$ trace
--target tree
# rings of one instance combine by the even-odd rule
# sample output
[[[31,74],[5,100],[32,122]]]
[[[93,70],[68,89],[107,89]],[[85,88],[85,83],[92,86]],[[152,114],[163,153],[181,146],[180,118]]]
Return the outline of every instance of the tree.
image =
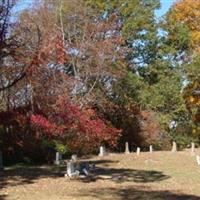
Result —
[[[198,104],[199,100],[199,96],[197,91],[199,90],[199,37],[200,33],[199,26],[200,21],[199,20],[199,10],[200,2],[191,0],[182,0],[174,4],[171,9],[167,15],[167,24],[169,25],[168,30],[170,30],[168,36],[171,41],[170,44],[173,44],[173,40],[178,51],[179,64],[181,62],[181,72],[184,86],[182,92],[186,107],[188,110],[188,122],[190,129],[190,135],[194,136],[195,138],[199,137],[199,118],[198,120],[199,112],[199,106]]]
[[[6,131],[4,138],[4,150],[9,154],[8,144],[10,144],[12,150],[25,153],[28,152],[27,148],[28,144],[34,149],[42,146],[41,142],[46,141],[58,141],[68,146],[71,150],[79,152],[84,148],[86,152],[93,152],[102,143],[114,147],[121,132],[112,126],[112,124],[104,120],[96,114],[92,107],[92,103],[96,103],[98,97],[105,91],[109,90],[108,86],[110,81],[116,77],[120,76],[116,69],[118,62],[123,64],[120,52],[113,53],[116,48],[121,45],[122,41],[119,34],[109,34],[110,29],[117,30],[117,25],[115,22],[115,17],[107,21],[100,20],[94,15],[85,14],[85,8],[80,9],[77,1],[75,13],[73,11],[74,7],[68,2],[62,5],[53,4],[47,1],[42,1],[40,5],[32,8],[29,12],[24,11],[19,18],[18,25],[14,28],[12,34],[17,33],[17,40],[22,41],[24,45],[18,48],[18,54],[11,57],[16,62],[12,68],[14,74],[18,73],[19,68],[25,69],[26,73],[25,79],[14,85],[9,91],[9,109],[1,113],[2,117],[12,113],[11,121],[7,123],[2,119],[1,123]],[[25,123],[21,125],[17,118],[22,115],[25,119]],[[15,130],[21,130],[21,135],[19,135],[12,129],[13,125],[19,128]],[[57,6],[61,6],[62,9],[58,11],[59,15],[57,17]],[[26,142],[28,135],[33,143]],[[64,13],[68,5],[71,11]],[[10,136],[14,136],[13,142],[9,141]],[[7,70],[4,76],[10,77]],[[65,99],[61,102],[58,102],[58,98]],[[24,111],[19,112],[19,108]],[[99,20],[97,24],[95,20]]]
[[[190,43],[191,49],[192,49],[197,52],[199,52],[200,34],[200,30],[199,25],[200,21],[199,16],[199,12],[200,2],[195,0],[180,0],[182,1],[178,1],[172,8],[169,14],[170,21],[171,20],[173,20],[182,25],[185,25],[187,28],[189,32],[190,39]]]

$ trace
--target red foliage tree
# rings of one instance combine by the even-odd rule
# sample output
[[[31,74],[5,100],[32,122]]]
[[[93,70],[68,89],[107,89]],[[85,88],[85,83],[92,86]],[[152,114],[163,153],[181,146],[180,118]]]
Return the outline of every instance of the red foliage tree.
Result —
[[[119,136],[121,131],[108,125],[104,120],[99,118],[94,110],[90,108],[86,108],[81,110],[78,106],[63,99],[59,99],[57,103],[56,107],[52,114],[46,117],[39,115],[31,115],[31,124],[38,130],[45,135],[49,137],[53,137],[59,139],[65,144],[73,151],[80,151],[84,150],[84,152],[92,152],[97,151],[99,146],[103,143],[105,143],[112,147],[117,146],[117,140]]]

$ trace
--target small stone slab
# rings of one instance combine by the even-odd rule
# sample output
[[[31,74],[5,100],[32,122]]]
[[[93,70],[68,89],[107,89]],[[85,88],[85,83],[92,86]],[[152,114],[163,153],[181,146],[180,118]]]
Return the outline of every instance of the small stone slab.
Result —
[[[56,157],[54,163],[54,164],[59,165],[61,164],[62,158],[62,154],[58,152],[56,152]]]
[[[177,152],[177,146],[176,142],[173,141],[172,148],[171,152],[172,150],[172,154],[173,153]]]
[[[107,155],[106,150],[104,146],[102,146],[101,145],[100,150],[99,156],[102,157]]]
[[[191,144],[191,154],[192,156],[195,155],[195,143],[193,141]]]
[[[196,157],[197,165],[200,166],[200,156],[198,154]]]
[[[71,178],[75,178],[79,176],[80,172],[79,171],[75,169],[75,163],[73,161],[69,161],[67,164],[67,173],[65,174],[65,178],[67,176]]]
[[[153,147],[154,146],[150,145],[149,150],[150,153],[153,153]]]
[[[128,141],[127,143],[126,141],[125,146],[125,154],[129,154],[130,153]]]
[[[139,155],[140,153],[140,147],[137,147],[136,154]]]
[[[76,162],[78,158],[76,154],[74,154],[71,156],[71,160],[75,162]]]

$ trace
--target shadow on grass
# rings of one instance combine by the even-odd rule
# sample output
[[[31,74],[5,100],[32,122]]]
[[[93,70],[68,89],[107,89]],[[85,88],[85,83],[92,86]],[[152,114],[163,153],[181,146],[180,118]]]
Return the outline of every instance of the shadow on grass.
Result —
[[[31,184],[38,180],[38,179],[47,177],[48,178],[55,178],[64,177],[64,173],[66,172],[66,165],[59,166],[51,165],[44,166],[32,165],[19,164],[11,166],[5,168],[4,171],[0,171],[0,189],[13,186],[28,184]],[[102,164],[106,166],[106,165],[110,163],[115,163],[119,161],[105,160],[95,160],[93,161],[89,161],[89,163],[98,164]],[[0,196],[0,200],[4,198],[3,196]]]
[[[29,184],[33,183],[38,179],[47,177],[50,178],[56,178],[63,177],[64,171],[67,168],[64,166],[58,166],[60,167],[54,166],[50,166],[14,166],[10,168],[6,168],[0,175],[0,189],[12,186],[22,185],[25,184]],[[0,195],[0,199],[4,197],[1,197]]]
[[[159,171],[152,171],[138,170],[123,168],[111,168],[106,166],[110,163],[115,163],[119,161],[105,160],[92,160],[94,161],[89,161],[90,165],[92,163],[98,165],[98,164],[102,167],[97,167],[89,176],[85,178],[79,180],[85,182],[94,182],[100,180],[109,180],[115,183],[131,182],[144,183],[160,181],[167,180],[165,179],[171,178]],[[63,177],[66,170],[66,166],[64,165],[59,167],[55,166],[17,166],[5,169],[4,171],[0,176],[0,189],[3,188],[14,186],[27,184],[31,184],[35,182],[41,178],[58,178]]]
[[[162,181],[167,179],[171,177],[169,176],[168,176],[159,171],[151,171],[141,170],[127,169],[123,169],[107,168],[98,168],[96,174],[95,178],[96,180],[101,179],[109,179],[115,182],[120,182],[118,183],[125,182],[129,182],[146,183],[151,182]]]
[[[115,164],[120,162],[118,161],[114,160],[116,161],[110,160],[105,160],[107,159],[103,160],[104,159],[100,160],[90,160],[89,159],[88,164],[103,165],[101,166],[106,167],[110,165],[111,164]]]
[[[81,197],[89,197],[101,199],[106,199],[131,200],[139,200],[137,199],[144,200],[191,200],[200,200],[200,197],[192,195],[182,194],[175,191],[174,192],[166,190],[164,191],[153,191],[149,188],[145,187],[141,188],[137,187],[138,188],[133,187],[135,188],[128,187],[130,188],[118,189],[120,188],[94,189],[96,190],[85,192],[87,191],[82,191],[78,194],[77,195],[81,200]]]
[[[0,195],[0,200],[6,200],[6,195]]]

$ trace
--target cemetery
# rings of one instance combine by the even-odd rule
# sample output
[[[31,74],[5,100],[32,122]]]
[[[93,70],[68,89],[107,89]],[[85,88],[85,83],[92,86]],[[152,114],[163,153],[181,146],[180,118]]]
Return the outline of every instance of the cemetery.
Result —
[[[31,166],[14,166],[1,168],[0,177],[0,199],[4,200],[19,199],[23,200],[28,199],[33,200],[46,199],[61,199],[65,200],[72,199],[131,199],[141,199],[158,200],[162,199],[183,200],[196,200],[200,199],[199,195],[200,191],[200,176],[199,172],[200,168],[200,149],[194,147],[193,142],[190,148],[180,151],[174,151],[175,142],[173,142],[172,151],[152,151],[153,146],[150,146],[149,151],[144,152],[137,149],[137,151],[127,153],[128,143],[125,143],[124,152],[118,153],[106,152],[106,148],[101,146],[99,155],[79,158],[76,154],[71,155],[71,159],[63,160],[61,156],[56,153],[55,158],[55,162],[53,165]]]
[[[0,200],[188,200],[200,200],[200,0],[0,0]]]

